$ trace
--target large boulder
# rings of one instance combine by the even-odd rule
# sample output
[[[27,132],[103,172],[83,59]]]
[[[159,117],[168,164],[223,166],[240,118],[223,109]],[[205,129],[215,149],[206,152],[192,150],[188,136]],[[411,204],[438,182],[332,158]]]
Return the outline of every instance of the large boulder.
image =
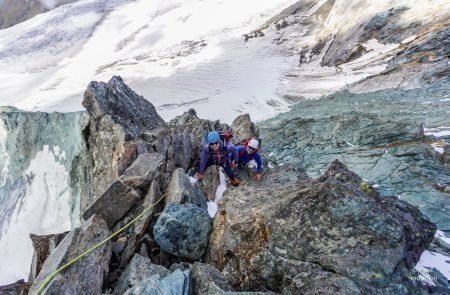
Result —
[[[231,127],[233,131],[234,141],[236,144],[240,144],[242,141],[247,139],[251,137],[256,138],[260,137],[259,136],[259,131],[255,124],[251,121],[249,114],[244,114],[234,118],[236,119],[232,122]]]
[[[97,214],[105,220],[109,228],[111,228],[129,212],[142,198],[141,192],[128,186],[120,179],[118,179],[83,213],[83,217],[85,220],[91,217],[92,215]]]
[[[144,153],[139,155],[132,165],[126,169],[120,178],[122,179],[124,183],[136,189],[140,189],[142,191],[147,191],[151,181],[159,179],[164,167],[165,163],[165,157],[158,153]]]
[[[191,295],[191,274],[190,270],[183,271],[175,270],[174,272],[167,276],[162,279],[157,275],[152,276],[146,280],[138,284],[123,294],[125,295],[138,295],[145,294],[164,295],[168,294]]]
[[[163,278],[170,274],[170,271],[164,267],[159,265],[152,264],[149,259],[138,254],[135,254],[133,258],[125,270],[122,274],[114,290],[113,295],[121,295],[131,288],[154,275],[157,275],[161,278]]]
[[[174,171],[167,190],[166,202],[172,202],[180,204],[193,204],[198,206],[206,210],[207,209],[206,200],[206,196],[198,183],[199,182],[191,183],[190,179],[184,172],[183,168],[179,168]]]
[[[196,260],[200,259],[204,254],[207,246],[209,237],[211,230],[211,221],[206,210],[200,208],[193,204],[182,205],[174,203],[169,203],[159,217],[154,227],[153,231],[156,242],[159,244],[162,250],[177,256],[189,259]]]
[[[107,242],[88,255],[58,274],[47,286],[44,290],[42,294],[101,294],[104,279],[108,272],[111,253],[111,247],[109,242]],[[45,262],[39,274],[30,289],[30,294],[35,294],[47,277],[59,268],[86,251],[107,238],[109,234],[109,232],[106,222],[98,216],[94,215],[80,226],[71,231],[49,256]]]
[[[271,290],[285,294],[301,294],[334,293],[357,294],[382,293],[390,294],[407,293],[418,293],[415,283],[408,279],[411,270],[433,238],[436,227],[430,222],[414,207],[396,198],[382,198],[372,187],[336,160],[325,175],[316,181],[295,175],[295,171],[289,171],[286,166],[269,171],[261,183],[248,185],[226,193],[219,205],[219,213],[215,219],[207,255],[207,262],[218,267],[237,290]]]

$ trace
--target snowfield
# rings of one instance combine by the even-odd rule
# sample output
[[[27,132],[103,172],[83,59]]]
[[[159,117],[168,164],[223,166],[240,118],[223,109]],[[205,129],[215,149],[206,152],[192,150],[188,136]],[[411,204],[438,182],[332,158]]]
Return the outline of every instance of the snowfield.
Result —
[[[320,28],[310,29],[310,23],[317,20],[314,14],[328,2],[320,0],[303,15],[305,22],[300,33],[297,29],[280,36],[271,24],[264,32],[265,36],[245,41],[242,35],[254,31],[297,0],[269,1],[253,0],[243,1],[233,0],[185,1],[177,0],[155,1],[137,0],[83,0],[62,6],[10,28],[0,31],[0,105],[12,105],[24,110],[65,112],[83,110],[81,104],[83,92],[91,80],[107,81],[114,75],[120,75],[130,87],[153,103],[164,119],[168,120],[192,107],[196,109],[200,117],[230,122],[239,114],[248,112],[256,122],[286,110],[291,102],[285,99],[286,95],[313,98],[336,91],[352,83],[385,70],[387,62],[399,46],[395,44],[383,45],[374,40],[365,46],[368,52],[358,59],[339,68],[320,66],[320,56],[299,67],[299,50],[305,46],[311,46],[321,37],[340,31],[349,30],[352,23],[347,21],[350,16],[359,21],[372,17],[378,12],[388,10],[393,4],[386,0],[367,5],[366,1],[357,1],[350,5],[345,1],[336,1],[328,17]],[[404,14],[405,22],[420,19],[429,21],[450,6],[443,0],[432,2],[421,0]],[[412,6],[405,0],[394,4],[397,6]],[[282,37],[288,40],[280,45],[273,41]]]

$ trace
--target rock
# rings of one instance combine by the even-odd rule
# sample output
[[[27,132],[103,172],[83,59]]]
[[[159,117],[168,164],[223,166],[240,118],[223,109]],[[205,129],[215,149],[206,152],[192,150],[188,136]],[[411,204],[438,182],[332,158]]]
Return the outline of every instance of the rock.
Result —
[[[107,242],[88,255],[57,275],[48,285],[42,294],[79,294],[83,293],[90,294],[101,294],[103,282],[106,277],[108,272],[111,253],[111,244]],[[35,294],[45,279],[57,269],[108,237],[109,231],[106,222],[98,216],[94,215],[80,226],[69,232],[63,240],[50,255],[45,262],[39,274],[30,289],[30,294]]]
[[[205,171],[205,177],[203,181],[202,182],[202,186],[203,190],[206,194],[209,201],[215,200],[217,188],[219,187],[220,183],[220,179],[219,168],[216,166],[209,166]]]
[[[417,205],[441,229],[450,229],[450,221],[447,213],[450,208],[450,200],[445,192],[435,189],[434,185],[438,182],[444,186],[450,186],[450,171],[440,159],[437,154],[423,137],[423,127],[447,126],[450,107],[445,103],[450,96],[449,87],[443,86],[431,85],[420,89],[408,90],[389,90],[367,93],[352,93],[345,91],[334,94],[318,100],[303,101],[293,106],[292,110],[260,124],[260,135],[264,143],[264,150],[277,163],[291,163],[303,167],[311,177],[321,176],[333,160],[338,159],[370,183],[378,185],[381,194],[386,196],[400,195],[402,199]]]
[[[163,278],[170,274],[169,270],[162,266],[153,264],[151,263],[150,259],[144,257],[138,254],[134,254],[133,258],[125,270],[122,274],[114,290],[113,295],[119,295],[124,294],[128,289],[132,288],[142,282],[146,279],[154,275],[157,275],[161,278]]]
[[[199,119],[196,113],[195,109],[189,109],[188,111],[181,115],[176,117],[170,121],[169,125],[174,126],[182,126],[188,124],[193,124],[201,122],[202,120]]]
[[[50,254],[59,244],[64,238],[68,232],[59,234],[47,235],[40,236],[33,234],[29,234],[32,241],[34,250],[33,257],[30,274],[29,275],[29,284],[32,284],[35,278],[39,273],[45,261]]]
[[[151,277],[125,292],[124,295],[138,295],[145,294],[164,295],[168,294],[191,295],[191,274],[189,270],[183,271],[177,270],[162,279],[156,275]]]
[[[167,190],[166,203],[171,202],[182,204],[193,204],[197,206],[206,210],[207,209],[206,200],[206,195],[202,190],[197,182],[192,184],[188,176],[184,172],[183,168],[179,168],[174,171]]]
[[[169,270],[172,272],[173,272],[178,269],[182,271],[188,270],[192,270],[192,264],[186,262],[183,262],[179,263],[175,263],[170,266]]]
[[[189,111],[181,116],[179,119],[172,121],[168,128],[158,128],[151,131],[144,132],[141,137],[148,145],[151,151],[157,152],[166,155],[166,162],[165,171],[163,174],[163,180],[161,185],[164,187],[168,184],[172,176],[173,171],[177,168],[182,168],[186,171],[193,169],[199,165],[200,152],[203,147],[205,137],[210,130],[226,130],[231,131],[231,129],[227,124],[222,124],[218,121],[201,120],[196,117],[195,112]],[[184,124],[179,126],[180,122],[184,122]]]
[[[111,228],[129,212],[141,199],[141,192],[126,185],[123,181],[119,179],[112,184],[103,195],[98,198],[83,214],[83,218],[86,220],[96,213],[105,220],[109,228]]]
[[[120,258],[120,267],[123,268],[129,263],[129,261],[134,254],[138,250],[140,245],[143,245],[142,241],[149,230],[150,226],[153,216],[154,212],[160,212],[163,208],[161,203],[160,207],[153,207],[138,220],[135,223],[132,227],[128,230],[129,236],[126,247],[122,254]],[[157,181],[153,181],[144,199],[144,201],[135,214],[133,214],[127,219],[122,221],[120,224],[116,225],[117,229],[124,225],[136,215],[139,214],[149,207],[156,203],[162,196],[161,190],[160,186]]]
[[[9,295],[17,295],[28,294],[28,292],[30,285],[26,282],[23,280],[18,280],[17,282],[3,286],[0,286],[0,294]]]
[[[131,166],[127,168],[120,178],[122,179],[125,184],[133,188],[146,192],[150,184],[153,180],[159,179],[164,167],[165,161],[165,157],[158,153],[145,153],[138,156]]]
[[[212,294],[214,290],[219,290],[223,292],[233,292],[235,291],[231,286],[226,280],[224,276],[220,273],[218,269],[210,265],[203,263],[195,262],[192,268],[192,279],[193,293],[199,295],[208,295]],[[222,293],[217,292],[218,295]]]
[[[245,114],[243,115],[237,116],[233,122],[232,121],[231,127],[233,131],[233,142],[238,145],[239,144],[244,140],[245,140],[251,137],[256,138],[260,137],[259,136],[259,131],[255,124],[251,121],[249,114]]]
[[[392,294],[417,292],[417,284],[408,279],[410,272],[432,240],[436,227],[415,208],[396,198],[381,198],[373,188],[363,185],[364,181],[336,160],[322,178],[315,180],[304,178],[301,171],[288,171],[285,167],[269,170],[263,183],[243,186],[238,190],[227,191],[219,205],[219,213],[215,220],[207,255],[207,262],[217,267],[236,290],[274,291],[289,294],[343,293],[356,294],[383,293]]]
[[[169,203],[159,217],[153,229],[154,236],[156,241],[160,246],[162,250],[177,256],[195,260],[200,259],[205,252],[208,242],[209,236],[211,229],[211,221],[206,210],[200,208],[194,205],[181,205],[174,203]]]
[[[98,82],[91,82],[84,94],[83,104],[89,115],[89,125],[82,131],[87,150],[82,162],[83,171],[87,171],[86,175],[82,178],[83,186],[90,188],[83,194],[81,203],[83,211],[108,189],[111,185],[135,160],[142,148],[143,142],[137,137],[142,133],[157,128],[166,126],[165,122],[160,117],[151,103],[131,90],[120,77],[115,76],[108,83]]]
[[[124,127],[127,133],[135,137],[145,131],[166,125],[164,121],[158,114],[154,106],[147,100],[130,89],[119,76],[113,76],[108,83],[98,82],[93,81],[89,84],[84,96],[82,104],[86,109],[93,120],[98,121],[108,114],[111,118],[116,124]]]

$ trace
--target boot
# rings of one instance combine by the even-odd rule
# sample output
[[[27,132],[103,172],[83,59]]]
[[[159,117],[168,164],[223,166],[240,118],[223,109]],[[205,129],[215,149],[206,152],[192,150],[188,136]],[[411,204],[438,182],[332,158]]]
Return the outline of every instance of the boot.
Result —
[[[235,177],[231,179],[231,184],[236,187],[239,186],[240,182],[237,177]]]

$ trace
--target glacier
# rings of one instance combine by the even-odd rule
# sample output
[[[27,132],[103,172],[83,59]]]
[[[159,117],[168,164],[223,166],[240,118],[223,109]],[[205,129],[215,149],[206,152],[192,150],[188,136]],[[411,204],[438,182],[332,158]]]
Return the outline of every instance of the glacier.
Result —
[[[0,285],[10,283],[19,279],[27,278],[32,260],[33,249],[29,234],[51,234],[67,231],[79,224],[80,190],[77,183],[73,180],[76,176],[76,163],[75,159],[82,151],[82,144],[81,131],[85,123],[84,112],[62,114],[58,113],[24,112],[16,109],[0,107],[0,169],[1,173],[0,188],[0,202],[2,206],[0,213],[0,249],[2,264],[0,271]]]

